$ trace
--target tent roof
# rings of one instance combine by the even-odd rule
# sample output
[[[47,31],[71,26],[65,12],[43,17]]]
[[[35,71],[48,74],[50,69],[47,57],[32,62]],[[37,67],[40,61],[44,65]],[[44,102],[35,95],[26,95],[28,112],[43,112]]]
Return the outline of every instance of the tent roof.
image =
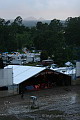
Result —
[[[14,65],[9,65],[6,67],[4,68],[12,68],[13,70],[13,84],[18,84],[26,80],[39,73],[44,70],[46,69],[43,67],[38,67],[28,66]]]
[[[61,67],[57,68],[53,68],[55,69],[51,68],[51,70],[55,70],[54,71],[62,73],[67,75],[71,75],[76,74],[76,68],[68,67]]]
[[[68,62],[65,63],[66,66],[72,66],[73,64],[72,63],[68,61]]]

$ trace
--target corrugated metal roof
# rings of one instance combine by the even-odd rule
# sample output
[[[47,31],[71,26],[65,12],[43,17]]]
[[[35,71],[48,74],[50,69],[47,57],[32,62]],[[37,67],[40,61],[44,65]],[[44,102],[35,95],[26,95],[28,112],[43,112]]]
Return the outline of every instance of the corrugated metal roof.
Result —
[[[46,69],[43,67],[38,67],[28,66],[14,65],[8,65],[7,68],[13,68],[13,84],[18,84],[28,79],[42,71]],[[5,68],[6,68],[6,67],[5,66]]]

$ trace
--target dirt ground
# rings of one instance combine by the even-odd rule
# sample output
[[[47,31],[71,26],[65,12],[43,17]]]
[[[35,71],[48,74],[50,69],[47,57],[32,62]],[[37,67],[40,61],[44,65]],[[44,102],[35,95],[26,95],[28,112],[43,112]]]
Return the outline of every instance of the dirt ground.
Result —
[[[25,93],[23,98],[21,98],[21,95],[17,95],[8,97],[0,98],[0,120],[33,120],[80,120],[80,86],[66,86],[64,87],[55,87],[51,89],[47,89],[38,91],[26,92]],[[37,98],[37,100],[35,100],[35,106],[33,106],[33,99],[32,101],[31,96],[36,96]]]

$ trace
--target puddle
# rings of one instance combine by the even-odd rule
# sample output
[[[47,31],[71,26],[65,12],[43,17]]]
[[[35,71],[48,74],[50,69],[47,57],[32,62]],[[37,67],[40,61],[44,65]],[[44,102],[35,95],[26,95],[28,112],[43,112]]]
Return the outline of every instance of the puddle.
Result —
[[[71,96],[71,98],[70,103],[73,104],[77,102],[76,97],[77,99],[77,94],[75,94]]]

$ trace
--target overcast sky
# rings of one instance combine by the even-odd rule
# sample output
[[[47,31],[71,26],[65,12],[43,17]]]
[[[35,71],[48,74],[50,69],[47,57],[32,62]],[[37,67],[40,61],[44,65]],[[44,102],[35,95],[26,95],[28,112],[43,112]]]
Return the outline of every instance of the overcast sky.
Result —
[[[21,16],[23,19],[29,17],[33,16],[34,17],[38,19],[42,17],[42,18],[47,19],[54,19],[54,18],[63,20],[68,18],[69,17],[73,17],[80,16],[80,0],[0,0],[0,18],[9,19],[14,19],[18,16]]]

